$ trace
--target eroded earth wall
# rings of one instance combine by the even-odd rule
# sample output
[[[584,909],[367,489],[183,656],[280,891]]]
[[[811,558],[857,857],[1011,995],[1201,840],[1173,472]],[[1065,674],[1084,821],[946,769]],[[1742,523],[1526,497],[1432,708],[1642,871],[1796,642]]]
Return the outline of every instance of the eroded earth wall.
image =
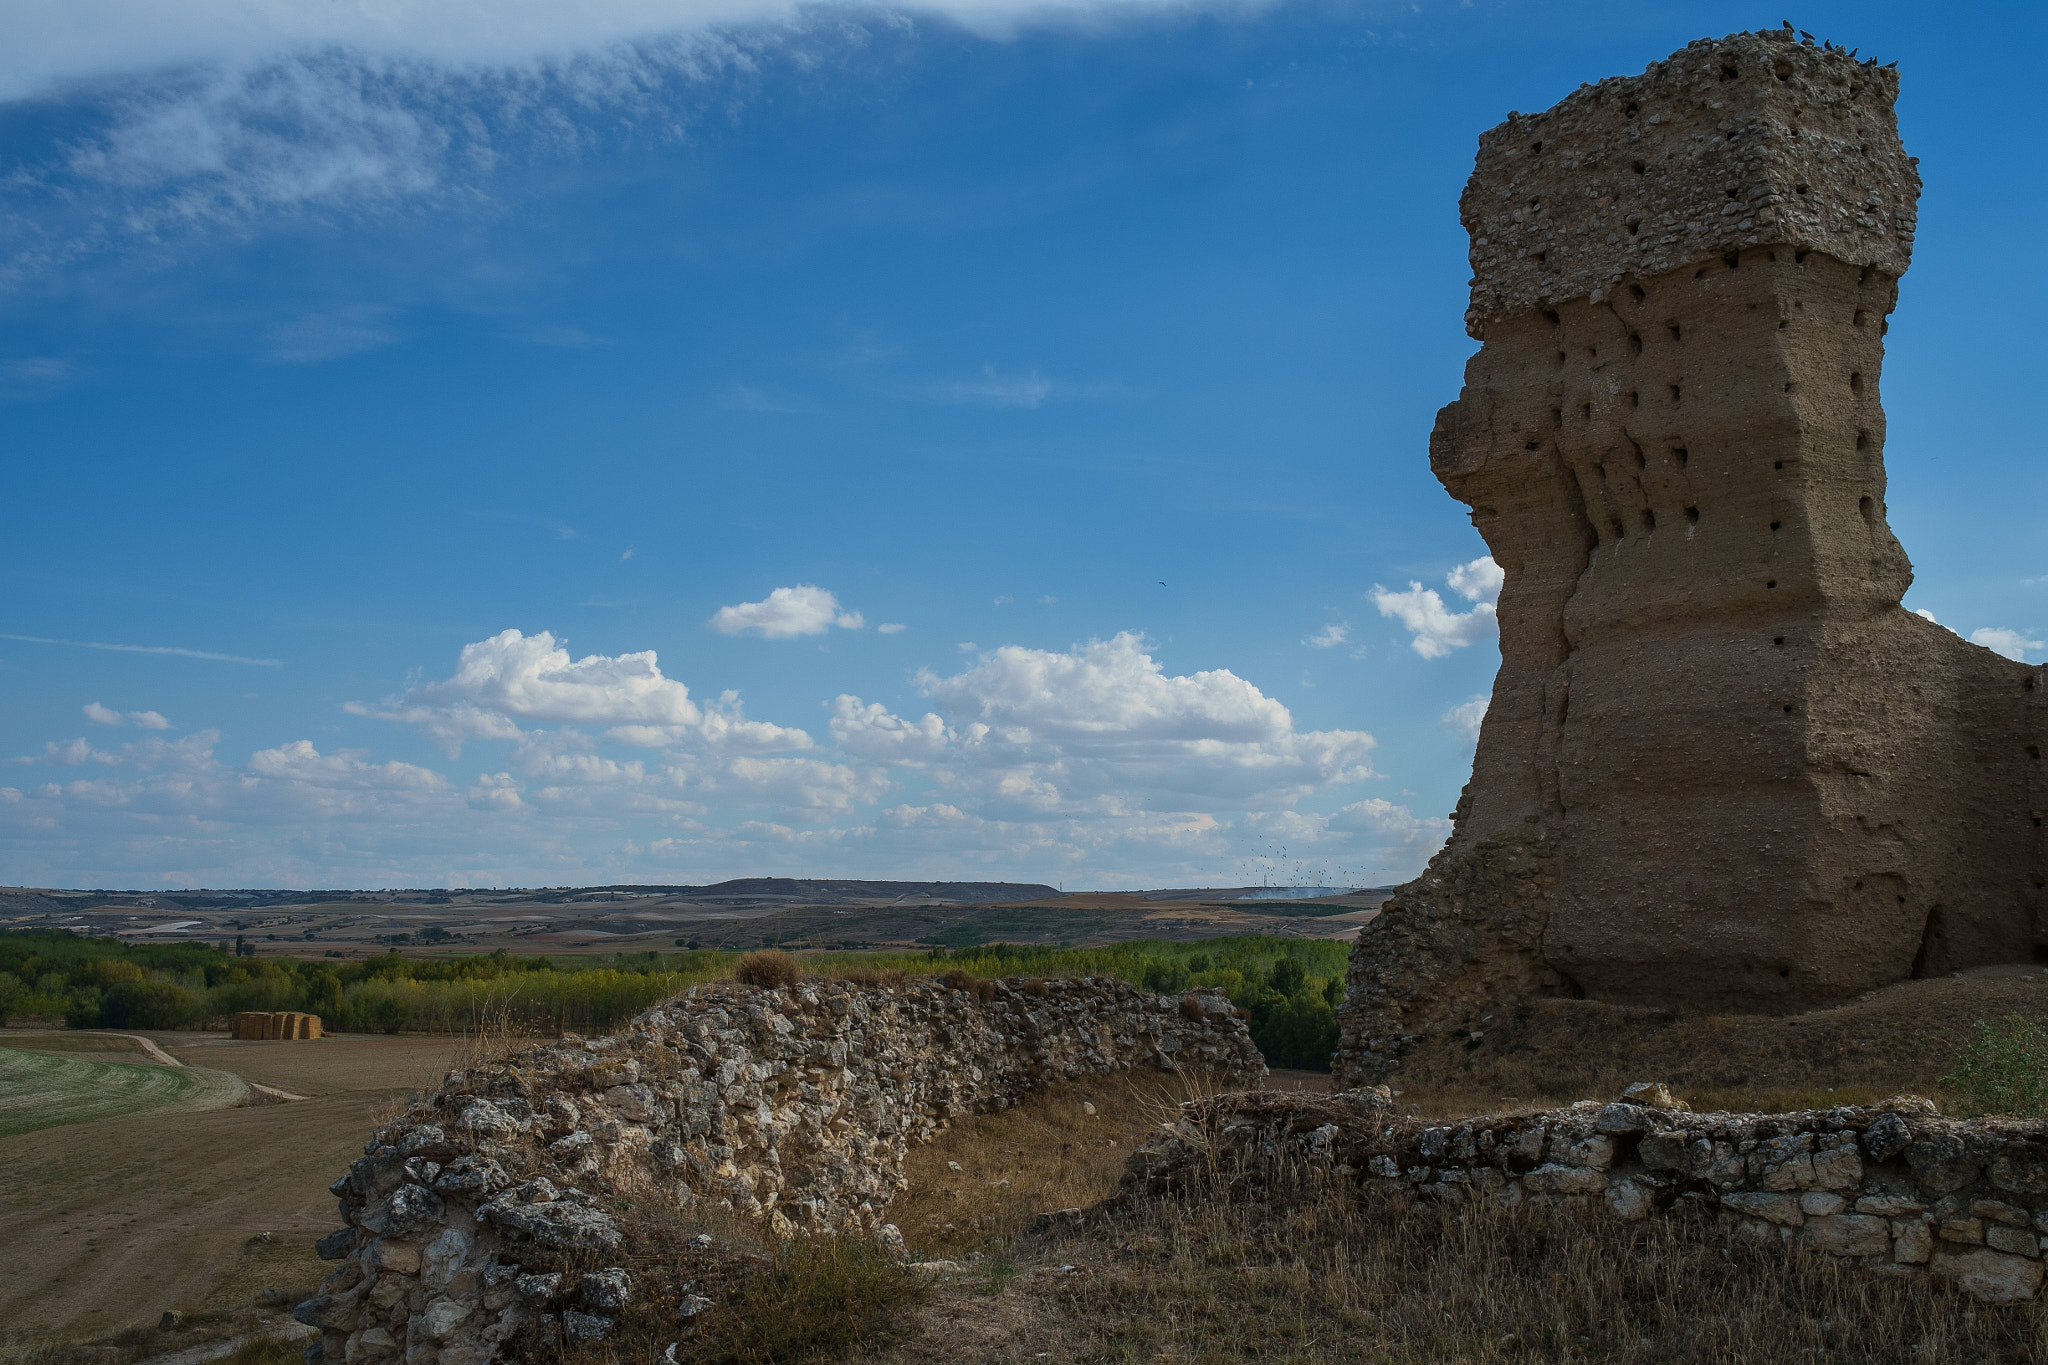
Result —
[[[1915,975],[2028,958],[2044,943],[2044,670],[2005,659],[1901,608],[1912,567],[1886,522],[1881,340],[1911,253],[1919,177],[1894,128],[1895,73],[1780,32],[1696,42],[1639,77],[1607,80],[1487,132],[1461,206],[1475,274],[1467,327],[1483,344],[1431,437],[1431,468],[1471,515],[1506,577],[1498,606],[1502,661],[1451,840],[1424,876],[1397,894],[1355,948],[1338,1073],[1353,1083],[1379,1079],[1411,1038],[1466,1020],[1485,1005],[1535,990],[1715,1008],[1800,1008]]]
[[[1257,1084],[1266,1069],[1245,1024],[1219,992],[1160,998],[1108,977],[864,986],[846,982],[766,989],[731,983],[703,986],[644,1013],[615,1037],[540,1045],[501,1063],[457,1071],[372,1136],[362,1157],[333,1186],[345,1226],[320,1242],[320,1255],[340,1264],[294,1316],[324,1333],[309,1357],[338,1365],[401,1358],[409,1365],[484,1365],[517,1339],[546,1355],[565,1339],[602,1339],[634,1287],[621,1202],[654,1198],[669,1207],[709,1206],[762,1218],[778,1233],[884,1234],[884,1209],[903,1184],[904,1153],[962,1114],[1000,1110],[1050,1083],[1141,1067],[1208,1073],[1231,1085]],[[583,1254],[605,1268],[573,1277],[546,1268],[565,1254]]]

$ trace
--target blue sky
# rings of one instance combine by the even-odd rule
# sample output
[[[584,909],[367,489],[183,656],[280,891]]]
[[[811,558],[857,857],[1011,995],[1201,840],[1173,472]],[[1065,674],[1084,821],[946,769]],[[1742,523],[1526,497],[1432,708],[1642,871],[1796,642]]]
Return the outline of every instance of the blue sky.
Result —
[[[504,6],[486,34],[451,0],[390,6],[68,0],[0,14],[0,498],[0,882],[86,886],[505,885],[699,881],[746,874],[1007,877],[1088,886],[1404,879],[1438,844],[1470,761],[1471,723],[1496,666],[1483,544],[1427,471],[1426,435],[1469,355],[1457,200],[1480,130],[1684,44],[1786,16],[1727,4],[939,4],[902,9],[628,0]],[[1908,604],[2034,661],[2048,655],[2048,541],[2039,385],[2045,127],[2032,64],[2048,28],[2038,6],[1809,5],[1794,22],[1903,67],[1902,128],[1928,187],[1884,377],[1893,522],[1919,570]]]

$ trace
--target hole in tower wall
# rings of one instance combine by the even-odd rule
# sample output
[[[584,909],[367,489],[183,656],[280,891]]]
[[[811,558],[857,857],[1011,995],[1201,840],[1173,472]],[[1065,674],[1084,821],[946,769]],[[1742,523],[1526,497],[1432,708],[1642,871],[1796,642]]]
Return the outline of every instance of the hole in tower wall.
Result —
[[[1553,309],[1546,308],[1541,310],[1541,314],[1549,325],[1554,328],[1561,325],[1560,315]],[[1541,261],[1543,253],[1538,253],[1537,259]]]
[[[1852,321],[1853,325],[1860,328],[1867,326],[1867,314],[1865,310],[1858,309],[1853,312]]]
[[[1631,391],[1629,394],[1629,402],[1631,407],[1639,406],[1640,402],[1639,392]]]
[[[1871,268],[1866,266],[1860,270],[1857,283],[1859,287],[1865,286],[1868,282],[1872,273]]]
[[[1629,442],[1637,470],[1641,471],[1645,469],[1647,464],[1646,456],[1640,446],[1630,437]]]
[[[1687,448],[1682,446],[1676,446],[1671,449],[1671,455],[1681,469],[1687,465],[1689,458],[1689,452]]]
[[[1720,81],[1727,82],[1737,79],[1740,73],[1736,67],[1724,64],[1720,70]]]
[[[1864,494],[1859,500],[1859,511],[1866,523],[1875,523],[1875,507],[1874,498]]]
[[[1781,523],[1777,521],[1774,521],[1769,524],[1771,530],[1775,532],[1781,529]]]
[[[1695,506],[1686,506],[1685,513],[1689,525],[1695,526],[1699,523],[1700,517],[1699,509]]]
[[[1949,974],[1949,966],[1942,907],[1937,905],[1930,909],[1923,927],[1920,946],[1916,954],[1911,971],[1912,979],[1922,979]]]
[[[1636,222],[1629,222],[1625,224],[1625,229],[1630,236],[1638,235],[1640,230],[1640,221]]]
[[[1794,263],[1797,265],[1802,265],[1808,253],[1806,249],[1796,249],[1794,253]]]
[[[1862,391],[1863,385],[1862,377],[1860,372],[1852,372],[1849,378],[1849,386],[1852,392],[1859,393]]]
[[[1631,332],[1627,335],[1631,355],[1641,355],[1643,347],[1641,338],[1638,333]]]
[[[1646,292],[1640,285],[1632,284],[1629,287],[1629,291],[1633,299],[1637,302],[1643,302],[1646,298]]]
[[[1553,428],[1562,428],[1562,409],[1553,409],[1551,413],[1551,420]]]
[[[1682,401],[1682,388],[1678,385],[1674,384],[1669,386],[1669,390],[1672,402],[1676,405]]]
[[[1640,518],[1643,528],[1646,533],[1654,532],[1656,525],[1655,514],[1650,508],[1643,508],[1640,513]]]
[[[1611,524],[1613,539],[1618,543],[1626,538],[1626,529],[1621,519],[1615,518]]]
[[[1785,643],[1785,637],[1780,636],[1774,638],[1773,642],[1774,646],[1782,647]]]
[[[1740,253],[1732,250],[1723,257],[1724,265],[1732,270],[1740,266]],[[1735,193],[1731,191],[1731,198]]]
[[[1768,580],[1764,586],[1768,589],[1775,589],[1777,582],[1776,580]]]
[[[1863,451],[1867,449],[1869,442],[1869,433],[1865,430],[1859,430],[1855,439],[1855,449],[1858,451]]]
[[[1592,405],[1589,403],[1581,404],[1582,420],[1590,421],[1592,417]]]
[[[1645,175],[1648,167],[1644,161],[1635,161],[1632,167],[1635,173],[1639,175]]]
[[[1671,338],[1675,341],[1682,339],[1682,330],[1681,325],[1675,322],[1668,322],[1667,327]]]

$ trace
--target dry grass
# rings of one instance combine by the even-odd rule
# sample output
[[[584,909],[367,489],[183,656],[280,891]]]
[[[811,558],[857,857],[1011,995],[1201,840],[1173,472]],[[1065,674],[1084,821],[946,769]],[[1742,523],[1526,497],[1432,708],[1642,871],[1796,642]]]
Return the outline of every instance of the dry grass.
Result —
[[[2048,1022],[2048,985],[2005,975],[1904,982],[1837,1007],[1790,1016],[1704,1015],[1567,1000],[1535,1001],[1472,1024],[1480,1036],[1476,1042],[1465,1029],[1437,1036],[1407,1059],[1391,1082],[1421,1114],[1449,1116],[1523,1108],[1544,1108],[1582,1098],[1611,1098],[1632,1081],[1664,1079],[1697,1110],[1720,1109],[1776,1112],[1872,1101],[1902,1091],[1949,1099],[1942,1081],[1972,1039],[1974,1020],[2011,1015]]]
[[[863,987],[895,990],[901,988],[910,977],[903,969],[895,968],[854,965],[830,972],[812,974],[812,979],[822,982],[844,982]]]
[[[1211,1083],[1149,1070],[1091,1079],[1037,1094],[1006,1112],[959,1118],[933,1142],[911,1150],[904,1164],[908,1187],[890,1203],[886,1216],[897,1224],[916,1254],[948,1260],[975,1251],[1000,1255],[1015,1247],[1038,1213],[1094,1204],[1114,1194],[1133,1146],[1180,1102],[1213,1091]]]
[[[678,1344],[678,1357],[702,1365],[798,1365],[847,1359],[885,1347],[911,1330],[907,1311],[927,1294],[926,1282],[889,1260],[880,1247],[866,1239],[817,1236],[778,1243],[762,1223],[703,1205],[678,1210],[649,1182],[623,1189],[611,1206],[627,1235],[622,1249],[608,1253],[522,1248],[521,1265],[529,1271],[559,1270],[572,1285],[581,1273],[619,1264],[630,1272],[634,1287],[614,1329],[600,1342],[577,1346],[531,1327],[507,1346],[510,1358],[598,1365],[641,1365],[662,1359],[668,1345]],[[712,1301],[689,1320],[678,1318],[685,1295]]]
[[[804,972],[798,959],[780,949],[766,949],[743,955],[734,966],[733,978],[741,983],[763,988],[788,987],[797,985],[803,978]]]
[[[2048,1358],[2048,1324],[2039,1305],[1996,1310],[1832,1260],[1666,1219],[1626,1225],[1590,1208],[1420,1207],[1281,1174],[1258,1203],[1227,1203],[1219,1198],[1145,1202],[1056,1253],[1075,1270],[1035,1281],[1049,1318],[1067,1323],[1058,1357],[1084,1360],[1438,1362],[1604,1361],[1637,1365],[1724,1362],[2037,1362]]]

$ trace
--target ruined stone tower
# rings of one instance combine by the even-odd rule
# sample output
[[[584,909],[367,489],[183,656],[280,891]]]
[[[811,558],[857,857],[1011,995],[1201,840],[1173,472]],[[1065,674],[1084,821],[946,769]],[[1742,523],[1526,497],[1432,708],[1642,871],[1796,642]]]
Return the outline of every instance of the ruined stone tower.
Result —
[[[1912,567],[1886,523],[1880,372],[1886,326],[1912,247],[1919,179],[1895,132],[1896,73],[1775,31],[1698,41],[1637,77],[1609,79],[1485,133],[1461,206],[1474,272],[1467,330],[1483,344],[1431,438],[1432,469],[1471,515],[1507,578],[1498,606],[1502,662],[1451,842],[1362,935],[1353,956],[1338,1073],[1351,1084],[1380,1076],[1412,1038],[1531,992],[1746,1009],[1798,1008],[1915,975],[2030,957],[2047,941],[2041,745],[2048,740],[2044,670],[2008,661],[1900,608]]]

